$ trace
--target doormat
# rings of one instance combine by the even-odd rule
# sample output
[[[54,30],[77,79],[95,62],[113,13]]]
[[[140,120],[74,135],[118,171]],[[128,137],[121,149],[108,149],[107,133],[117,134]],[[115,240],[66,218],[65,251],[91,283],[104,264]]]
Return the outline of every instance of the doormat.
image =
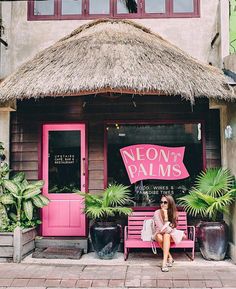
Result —
[[[55,247],[49,247],[47,248],[41,249],[37,248],[34,253],[33,251],[32,257],[35,258],[56,259],[80,259],[82,254],[82,249],[77,248],[73,248]]]

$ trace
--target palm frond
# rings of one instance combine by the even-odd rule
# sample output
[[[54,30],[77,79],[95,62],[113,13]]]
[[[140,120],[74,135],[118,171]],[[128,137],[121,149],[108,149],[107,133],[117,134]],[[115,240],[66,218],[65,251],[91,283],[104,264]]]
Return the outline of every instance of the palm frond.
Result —
[[[78,192],[76,193],[83,197],[84,197],[84,201],[85,207],[91,206],[95,206],[96,205],[100,207],[101,207],[103,202],[102,197],[101,195],[89,194],[90,193]]]
[[[185,208],[185,209],[189,214],[193,216],[197,216],[199,213],[202,217],[206,216],[206,210],[208,207],[208,205],[205,200],[201,199],[195,192],[196,191],[191,191],[189,194],[184,196],[177,199],[177,203]]]
[[[236,188],[234,185],[234,178],[228,169],[216,168],[212,168],[205,171],[201,172],[197,178],[196,177],[195,187],[193,187],[188,195],[181,197],[177,199],[178,203],[184,207],[186,211],[195,216],[199,214],[203,216],[212,218],[213,220],[217,220],[217,215],[219,212],[227,214],[229,211],[227,207],[235,200],[236,196]]]
[[[229,192],[224,195],[215,199],[215,202],[210,205],[206,212],[212,218],[216,211],[224,213],[229,212],[226,209],[227,206],[233,203],[234,199],[231,195],[230,192]]]
[[[197,197],[203,201],[208,205],[209,205],[213,204],[216,200],[217,199],[209,195],[205,194],[204,194],[201,192],[197,190],[194,190],[193,192],[196,196]]]
[[[117,207],[113,208],[113,210],[116,214],[121,215],[130,215],[132,213],[132,209],[131,208],[123,207]]]
[[[92,219],[105,219],[109,216],[114,216],[115,214],[115,212],[113,212],[112,208],[104,207],[90,206],[85,209],[85,212],[88,217]]]
[[[228,169],[216,168],[209,168],[204,173],[204,171],[200,173],[200,174],[196,179],[196,184],[195,184],[198,190],[205,194],[212,195],[210,196],[215,197],[220,196],[226,192],[231,188],[232,188],[233,182],[233,177]]]
[[[84,211],[86,215],[90,218],[97,220],[98,219],[103,220],[107,220],[111,217],[113,217],[117,214],[123,214],[127,215],[131,212],[131,208],[124,207],[125,204],[130,202],[131,200],[129,196],[130,191],[128,186],[118,185],[115,184],[108,187],[103,193],[95,195],[95,194],[80,192],[82,191],[73,191],[83,197],[85,206]]]
[[[103,205],[106,206],[114,206],[123,205],[127,204],[130,200],[130,194],[129,196],[130,191],[128,186],[124,186],[120,184],[121,185],[112,185],[107,188],[104,192]]]

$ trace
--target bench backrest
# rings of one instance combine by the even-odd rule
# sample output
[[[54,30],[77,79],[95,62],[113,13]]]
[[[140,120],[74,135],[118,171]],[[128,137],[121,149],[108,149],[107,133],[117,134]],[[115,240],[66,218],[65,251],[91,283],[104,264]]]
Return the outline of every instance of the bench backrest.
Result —
[[[143,222],[145,219],[149,219],[153,217],[154,213],[154,211],[135,211],[129,216],[128,217],[128,238],[136,239],[140,239],[141,237],[141,231],[143,226]],[[187,213],[184,211],[178,211],[177,223],[177,227],[176,228],[180,230],[183,230],[187,236]]]

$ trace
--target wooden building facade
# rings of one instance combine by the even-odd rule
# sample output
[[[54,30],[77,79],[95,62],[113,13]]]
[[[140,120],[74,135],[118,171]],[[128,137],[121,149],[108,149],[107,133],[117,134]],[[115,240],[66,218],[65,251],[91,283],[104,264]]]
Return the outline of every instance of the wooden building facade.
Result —
[[[188,101],[183,101],[180,97],[154,96],[142,95],[144,96],[121,95],[112,99],[109,93],[101,95],[81,97],[47,98],[36,100],[26,100],[18,102],[17,111],[11,114],[11,166],[14,172],[23,171],[29,180],[47,179],[47,175],[43,175],[44,160],[43,153],[45,145],[43,135],[43,125],[69,125],[84,124],[86,133],[85,150],[85,159],[81,161],[80,169],[86,177],[84,188],[78,188],[94,193],[99,193],[109,184],[110,180],[129,185],[127,178],[112,179],[112,177],[121,174],[120,170],[126,171],[115,157],[115,151],[109,157],[108,131],[109,125],[117,129],[128,124],[140,126],[147,124],[154,127],[169,126],[180,124],[188,129],[188,125],[202,123],[200,143],[201,143],[202,153],[199,159],[192,155],[191,162],[196,162],[189,166],[195,166],[198,170],[211,167],[220,167],[221,163],[219,110],[210,110],[208,99],[200,99],[193,105]],[[173,187],[171,182],[167,183],[159,182],[157,195],[151,204],[137,201],[136,208],[153,206],[157,205],[160,196],[172,187],[172,194],[175,196],[181,182],[179,182]],[[78,233],[65,233],[66,227],[62,231],[46,230],[44,235],[78,235]],[[144,128],[146,132],[145,139],[142,143],[150,143],[151,132]],[[53,209],[53,215],[57,221],[61,213],[59,207]],[[163,145],[163,137],[159,136],[160,144],[156,138],[154,143]],[[173,136],[177,143],[181,137],[178,133]],[[71,212],[70,218],[81,218],[75,213]],[[85,236],[86,228],[84,223],[81,235]],[[59,177],[66,179],[65,169]],[[57,155],[65,155],[63,148]],[[132,193],[134,198],[136,188],[132,187]],[[149,188],[149,193],[152,194],[153,187]],[[183,193],[187,193],[188,185]],[[59,201],[67,201],[62,197]],[[61,226],[56,220],[55,225]],[[114,166],[109,163],[117,162]],[[80,210],[80,205],[75,211]],[[129,145],[134,143],[129,141]],[[115,145],[115,150],[119,150]],[[189,154],[194,154],[193,150]],[[50,212],[45,212],[49,216]],[[185,144],[181,141],[181,145]]]

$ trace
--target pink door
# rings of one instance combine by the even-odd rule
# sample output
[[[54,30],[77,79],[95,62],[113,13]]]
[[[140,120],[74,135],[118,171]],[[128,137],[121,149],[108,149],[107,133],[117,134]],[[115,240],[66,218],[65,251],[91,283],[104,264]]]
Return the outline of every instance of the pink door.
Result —
[[[43,236],[86,236],[85,216],[83,213],[83,202],[81,197],[73,193],[73,190],[78,190],[85,191],[86,183],[86,167],[85,156],[86,158],[85,139],[85,124],[45,124],[43,127],[43,152],[42,175],[45,182],[45,185],[43,189],[43,194],[51,200],[48,206],[42,209],[42,232]]]

